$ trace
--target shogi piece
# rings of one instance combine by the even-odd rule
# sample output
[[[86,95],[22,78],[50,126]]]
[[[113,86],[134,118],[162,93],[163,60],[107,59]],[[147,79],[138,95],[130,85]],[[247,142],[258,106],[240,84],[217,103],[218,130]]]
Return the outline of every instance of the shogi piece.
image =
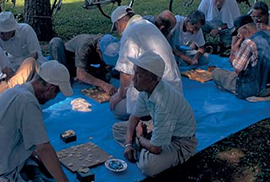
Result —
[[[111,98],[109,94],[108,94],[103,90],[102,89],[97,87],[92,87],[94,88],[85,89],[81,90],[83,94],[84,93],[87,96],[91,98],[100,103],[102,103],[110,101],[110,97]]]
[[[95,180],[95,177],[94,172],[93,174],[89,168],[83,168],[85,169],[80,169],[77,171],[76,178],[81,182],[91,182]]]
[[[212,72],[208,71],[209,70],[196,69],[195,70],[185,71],[187,72],[182,72],[181,74],[188,77],[190,79],[201,82],[202,83],[212,80]]]
[[[108,154],[97,146],[97,145],[91,142],[89,142],[89,143],[77,145],[67,149],[63,149],[63,150],[57,152],[57,155],[61,163],[72,172],[75,172],[82,168],[89,168],[103,163],[107,160],[112,158],[114,157]]]
[[[66,143],[73,142],[71,141],[76,141],[77,138],[75,132],[72,130],[68,130],[64,132],[65,133],[60,134],[60,139]]]

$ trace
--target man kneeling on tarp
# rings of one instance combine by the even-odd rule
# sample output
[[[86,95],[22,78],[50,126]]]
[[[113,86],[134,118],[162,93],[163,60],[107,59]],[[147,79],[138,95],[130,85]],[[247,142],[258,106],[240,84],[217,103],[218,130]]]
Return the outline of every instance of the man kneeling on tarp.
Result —
[[[72,95],[73,93],[70,83],[70,76],[65,66],[55,61],[48,61],[50,62],[43,63],[34,77],[31,81],[8,90],[0,95],[0,107],[1,105],[0,117],[0,182],[23,182],[31,180],[35,180],[29,177],[29,179],[21,173],[23,166],[28,162],[31,155],[35,155],[44,165],[50,174],[54,177],[57,182],[69,182],[61,167],[54,149],[50,143],[43,121],[41,108],[39,104],[44,104],[48,101],[55,98],[60,91],[66,96]],[[44,181],[40,179],[35,181]]]
[[[115,140],[119,142],[119,143],[124,142],[123,138],[125,137],[125,147],[124,156],[129,160],[134,162],[137,161],[136,148],[134,144],[135,136],[137,141],[141,148],[139,159],[137,164],[144,174],[149,176],[153,176],[173,166],[175,166],[188,160],[195,152],[197,144],[197,140],[195,136],[196,124],[193,112],[190,106],[183,96],[174,88],[161,79],[165,68],[165,64],[162,58],[156,53],[147,51],[137,59],[130,58],[128,59],[134,63],[134,74],[133,79],[134,87],[140,92],[134,110],[130,117],[128,122],[116,123],[113,127]],[[143,136],[143,128],[140,117],[151,115],[153,120],[153,129],[152,136],[150,140]],[[126,132],[126,136],[122,134]]]

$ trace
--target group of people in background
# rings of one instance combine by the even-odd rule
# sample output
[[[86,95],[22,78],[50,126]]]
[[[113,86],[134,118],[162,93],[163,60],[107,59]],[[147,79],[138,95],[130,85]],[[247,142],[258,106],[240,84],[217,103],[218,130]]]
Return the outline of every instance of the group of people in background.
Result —
[[[205,50],[206,37],[219,35],[220,41],[224,46],[231,49],[229,60],[233,68],[232,72],[218,68],[213,71],[212,78],[217,87],[235,94],[237,98],[245,99],[252,96],[265,97],[270,95],[270,19],[267,4],[260,1],[254,4],[250,15],[241,15],[236,0],[202,0],[197,10],[191,11],[187,17],[176,15],[166,10],[154,16],[141,16],[135,13],[131,7],[125,6],[119,6],[111,13],[112,30],[117,30],[121,40],[109,34],[103,35],[84,34],[76,36],[66,43],[59,37],[53,38],[50,42],[50,62],[43,57],[37,36],[33,29],[27,24],[17,22],[11,12],[0,12],[0,102],[2,106],[0,113],[0,157],[0,182],[16,181],[20,182],[27,181],[19,174],[26,162],[31,164],[31,156],[38,157],[57,182],[63,182],[68,181],[61,167],[54,150],[49,141],[43,122],[41,109],[39,104],[43,104],[52,99],[61,91],[66,96],[72,95],[71,81],[76,80],[102,88],[106,92],[111,96],[110,107],[115,117],[123,122],[115,123],[112,129],[114,138],[118,143],[124,147],[124,156],[129,160],[136,163],[142,172],[148,176],[153,176],[169,168],[185,162],[196,153],[197,141],[195,134],[196,128],[195,117],[191,107],[184,97],[179,66],[203,65],[208,63],[208,54]],[[110,83],[112,64],[120,75],[120,85],[118,89]],[[150,134],[145,134],[146,123],[151,123],[152,127]]]

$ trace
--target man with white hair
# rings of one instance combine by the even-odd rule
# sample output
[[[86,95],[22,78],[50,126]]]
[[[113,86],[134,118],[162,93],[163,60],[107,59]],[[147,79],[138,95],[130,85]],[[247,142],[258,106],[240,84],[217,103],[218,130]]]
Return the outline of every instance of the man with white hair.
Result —
[[[37,70],[38,63],[42,63],[46,61],[45,57],[42,56],[41,50],[37,36],[32,27],[27,24],[23,23],[18,23],[11,12],[0,12],[0,46],[8,55],[9,63],[10,61],[9,68],[9,77],[13,76],[18,70],[21,72],[20,76],[15,77],[11,80],[7,80],[7,82],[1,82],[0,89],[2,91],[6,89],[11,88],[18,84],[22,84],[30,80],[34,74]]]
[[[197,144],[197,140],[195,136],[196,124],[193,112],[190,106],[183,96],[180,95],[178,91],[164,80],[162,79],[165,69],[165,64],[161,56],[151,51],[147,51],[137,58],[127,57],[127,59],[134,63],[134,70],[133,83],[135,88],[140,92],[134,109],[129,119],[127,130],[121,132],[126,132],[124,147],[125,147],[124,156],[129,160],[133,162],[138,161],[137,164],[143,173],[148,176],[153,176],[169,168],[187,161],[195,152]],[[153,130],[151,139],[147,139],[143,134],[143,125],[140,121],[141,116],[151,115],[153,120]],[[142,149],[138,158],[136,148],[134,143],[135,139]],[[120,140],[117,142],[121,142],[124,140]]]
[[[11,181],[24,182],[20,174],[20,172],[28,158],[32,155],[34,155],[41,160],[51,175],[55,178],[57,182],[67,182],[68,180],[61,167],[55,151],[52,146],[47,135],[43,120],[40,104],[44,104],[51,99],[54,99],[60,91],[66,96],[72,95],[73,93],[70,83],[70,77],[67,69],[61,64],[56,61],[50,61],[41,65],[37,73],[31,81],[8,90],[0,95],[1,110],[0,111],[0,173],[0,181],[7,182]]]
[[[98,34],[82,34],[76,36],[67,42],[65,44],[62,39],[58,37],[53,38],[50,42],[50,55],[51,59],[57,60],[61,63],[65,65],[68,69],[72,77],[76,77],[76,78],[84,83],[89,84],[100,87],[106,92],[111,95],[112,95],[116,92],[116,88],[112,85],[108,83],[111,78],[110,71],[108,65],[105,63],[103,58],[107,58],[112,63],[118,58],[119,46],[120,46],[117,39],[111,35],[107,34],[103,36],[104,35]]]
[[[240,14],[239,8],[237,3],[236,0],[202,0],[198,8],[198,10],[202,11],[205,15],[206,19],[206,23],[202,28],[203,32],[207,34],[209,33],[211,36],[216,37],[219,33],[221,43],[223,43],[225,47],[229,47],[230,46],[232,41],[231,30],[234,27],[233,23],[234,21]]]
[[[146,51],[151,50],[161,56],[165,62],[165,69],[164,73],[163,78],[177,90],[180,96],[182,93],[182,85],[180,72],[177,65],[170,46],[168,42],[159,29],[153,24],[148,21],[143,19],[140,15],[135,15],[131,7],[125,6],[120,6],[114,10],[111,16],[111,19],[118,32],[121,37],[121,44],[120,48],[119,57],[115,69],[120,72],[120,87],[115,95],[113,95],[110,101],[110,108],[114,113],[115,117],[124,120],[126,120],[133,109],[136,100],[138,96],[138,91],[132,86],[131,81],[134,74],[133,68],[133,64],[127,57],[137,58]]]

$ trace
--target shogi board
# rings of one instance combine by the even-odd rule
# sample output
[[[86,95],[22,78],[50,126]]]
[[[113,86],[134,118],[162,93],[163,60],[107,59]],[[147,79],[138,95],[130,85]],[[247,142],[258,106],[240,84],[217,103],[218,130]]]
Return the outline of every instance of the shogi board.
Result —
[[[196,70],[185,71],[187,72],[182,72],[181,74],[188,77],[190,79],[201,82],[202,83],[212,80],[212,72],[206,70],[198,69],[194,69]]]
[[[63,149],[63,150],[57,152],[57,155],[61,163],[72,172],[76,172],[77,170],[81,168],[92,167],[105,162],[107,160],[112,158],[114,157],[108,154],[97,146],[97,145],[91,142],[89,142],[89,143],[77,145],[67,149]]]
[[[111,98],[109,94],[108,94],[103,90],[102,89],[97,87],[92,87],[94,88],[84,89],[82,90],[82,94],[83,93],[89,97],[100,103],[108,102],[110,99]]]

